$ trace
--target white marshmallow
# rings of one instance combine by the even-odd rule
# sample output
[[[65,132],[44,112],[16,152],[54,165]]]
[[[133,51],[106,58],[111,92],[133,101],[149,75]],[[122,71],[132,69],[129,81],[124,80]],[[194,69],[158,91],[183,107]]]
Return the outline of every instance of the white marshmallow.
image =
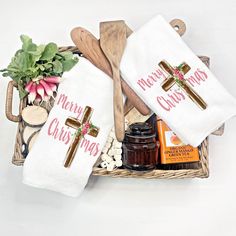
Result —
[[[116,160],[121,160],[122,156],[120,155],[115,155],[114,158]]]
[[[111,143],[106,143],[104,147],[104,148],[108,148],[108,150],[111,146]]]
[[[104,160],[108,163],[111,163],[113,160],[113,158],[107,155],[106,159]]]
[[[113,161],[107,165],[107,169],[108,171],[112,171],[115,167],[116,163],[115,165],[115,161]]]
[[[116,154],[115,156],[114,154],[114,159],[117,160],[121,160],[122,159],[122,155],[118,154]]]
[[[108,164],[105,160],[104,162],[103,162],[99,165],[103,168],[106,168]]]
[[[121,148],[122,147],[122,143],[120,142],[116,142],[113,144],[114,148]]]
[[[108,156],[109,157],[108,155],[104,153],[104,154],[101,155],[101,158],[104,162]]]
[[[120,149],[114,149],[113,151],[114,155],[118,155],[122,154],[122,150]]]
[[[113,131],[111,131],[109,135],[111,138],[116,139],[115,132]]]
[[[112,143],[113,139],[110,135],[107,140],[107,143]]]
[[[108,148],[106,147],[104,148],[103,148],[102,152],[105,153],[109,152],[108,151]]]
[[[114,154],[114,150],[112,149],[111,148],[108,152],[109,157],[110,156],[113,156]]]
[[[122,165],[122,160],[116,160],[115,164],[117,167],[121,167]]]

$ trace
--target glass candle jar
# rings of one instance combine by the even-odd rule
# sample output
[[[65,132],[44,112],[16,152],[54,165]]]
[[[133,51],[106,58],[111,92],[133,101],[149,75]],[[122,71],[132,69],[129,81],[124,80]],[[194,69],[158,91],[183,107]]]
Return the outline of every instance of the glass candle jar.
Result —
[[[125,137],[123,142],[122,149],[123,156],[122,158],[123,162],[123,166],[128,169],[140,171],[152,170],[156,168],[158,157],[158,150],[155,132],[154,132],[151,125],[147,123],[135,123],[130,125],[128,129],[125,133]]]

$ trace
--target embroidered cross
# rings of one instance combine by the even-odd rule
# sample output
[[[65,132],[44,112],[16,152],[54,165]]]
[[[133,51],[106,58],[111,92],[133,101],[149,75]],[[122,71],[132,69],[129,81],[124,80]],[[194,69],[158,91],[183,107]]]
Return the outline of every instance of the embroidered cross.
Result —
[[[194,89],[188,85],[184,77],[185,74],[191,69],[189,65],[184,62],[180,64],[180,65],[176,67],[172,67],[169,63],[165,61],[161,61],[159,64],[159,65],[164,71],[168,73],[168,78],[163,81],[162,85],[161,85],[164,90],[167,91],[174,85],[177,84],[187,95],[190,99],[202,109],[206,109],[207,105],[205,102],[195,90],[194,92]]]
[[[99,128],[93,125],[90,121],[92,114],[93,110],[91,107],[87,106],[86,106],[84,111],[82,119],[79,121],[78,119],[71,117],[67,118],[65,124],[70,127],[76,129],[74,136],[66,155],[66,160],[64,164],[64,167],[70,167],[71,164],[73,160],[79,145],[82,139],[87,134],[96,138],[99,132]]]

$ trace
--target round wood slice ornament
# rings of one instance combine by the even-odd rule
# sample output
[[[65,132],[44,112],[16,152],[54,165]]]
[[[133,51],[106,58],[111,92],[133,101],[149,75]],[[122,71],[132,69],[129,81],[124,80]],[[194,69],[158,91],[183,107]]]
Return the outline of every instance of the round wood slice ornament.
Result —
[[[27,143],[28,151],[29,152],[37,139],[37,138],[39,134],[40,130],[35,132],[29,137],[31,138],[29,138]]]
[[[34,105],[32,106],[28,106],[22,110],[22,118],[23,120],[28,126],[33,127],[39,127],[43,126],[46,121],[48,117],[48,113],[46,109],[40,106],[36,106]]]
[[[28,141],[32,134],[40,130],[42,128],[40,127],[35,127],[25,126],[22,133],[23,142],[26,144],[28,143]]]

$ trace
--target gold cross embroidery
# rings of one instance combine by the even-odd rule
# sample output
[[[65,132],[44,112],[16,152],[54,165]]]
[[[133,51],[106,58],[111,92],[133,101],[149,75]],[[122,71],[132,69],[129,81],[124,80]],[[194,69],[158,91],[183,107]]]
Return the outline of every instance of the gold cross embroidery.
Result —
[[[168,91],[173,85],[177,84],[187,95],[190,99],[202,109],[206,109],[207,105],[203,99],[201,97],[192,87],[188,85],[184,77],[185,74],[191,69],[189,65],[188,64],[184,62],[178,66],[176,67],[172,67],[169,63],[165,61],[160,61],[159,65],[164,71],[168,73],[168,78],[164,80],[161,86],[166,91]]]
[[[70,127],[76,129],[74,136],[66,155],[66,160],[64,164],[64,167],[70,167],[71,164],[74,158],[79,145],[82,139],[87,134],[96,138],[99,132],[99,128],[93,125],[90,121],[92,114],[93,110],[91,107],[87,106],[86,106],[84,111],[83,114],[81,121],[78,120],[78,119],[71,117],[67,118],[65,124]]]

